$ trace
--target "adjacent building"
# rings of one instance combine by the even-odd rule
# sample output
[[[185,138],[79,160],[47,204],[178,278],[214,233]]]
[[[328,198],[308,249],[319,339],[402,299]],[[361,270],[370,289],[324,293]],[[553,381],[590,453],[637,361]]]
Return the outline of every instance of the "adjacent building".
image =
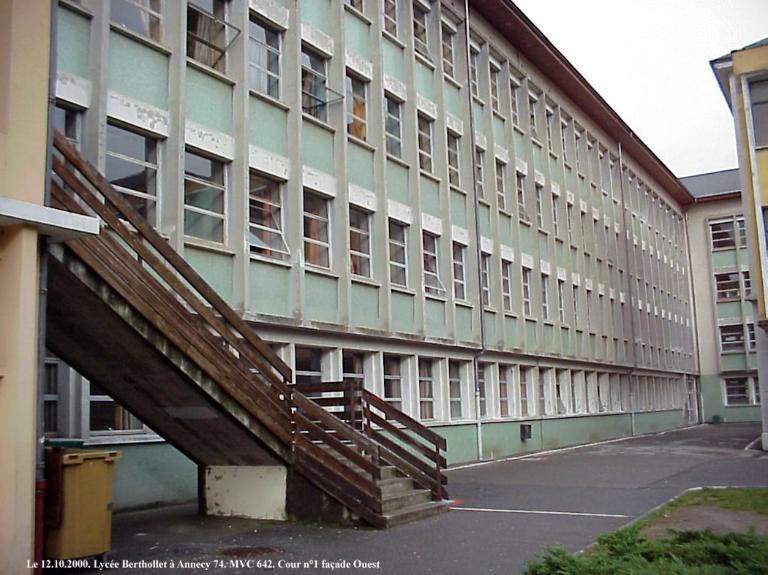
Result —
[[[768,222],[768,38],[737,50],[710,63],[733,115],[736,134],[742,192],[742,206],[750,253],[753,288],[757,303],[757,328],[755,334],[760,379],[763,393],[768,379],[768,337],[766,319],[766,303],[768,299],[768,237],[766,233]],[[763,449],[768,449],[768,408],[763,403],[762,410],[763,433],[762,438]]]
[[[760,392],[757,374],[757,354],[756,335],[757,303],[753,287],[747,243],[746,225],[742,210],[739,169],[683,177],[681,181],[697,200],[687,211],[687,225],[691,252],[698,346],[700,358],[700,375],[701,419],[710,422],[760,421]]]

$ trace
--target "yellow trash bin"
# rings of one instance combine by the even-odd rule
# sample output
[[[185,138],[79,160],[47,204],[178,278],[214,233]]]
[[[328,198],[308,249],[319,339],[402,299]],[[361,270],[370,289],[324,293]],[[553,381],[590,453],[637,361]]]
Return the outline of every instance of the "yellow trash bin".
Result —
[[[113,463],[121,454],[117,451],[103,451],[68,448],[46,449],[46,473],[45,554],[47,558],[62,559],[86,557],[105,553],[111,548],[112,481]]]

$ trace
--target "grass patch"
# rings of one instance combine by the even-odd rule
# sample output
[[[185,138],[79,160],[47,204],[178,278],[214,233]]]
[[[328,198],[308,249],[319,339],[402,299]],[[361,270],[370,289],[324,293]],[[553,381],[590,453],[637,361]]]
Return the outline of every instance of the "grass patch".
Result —
[[[561,548],[550,548],[543,559],[529,563],[525,575],[752,575],[768,572],[768,541],[752,533],[719,535],[708,531],[675,531],[669,539],[649,540],[640,535],[640,525],[634,525],[600,537],[595,546],[585,553],[573,556]]]

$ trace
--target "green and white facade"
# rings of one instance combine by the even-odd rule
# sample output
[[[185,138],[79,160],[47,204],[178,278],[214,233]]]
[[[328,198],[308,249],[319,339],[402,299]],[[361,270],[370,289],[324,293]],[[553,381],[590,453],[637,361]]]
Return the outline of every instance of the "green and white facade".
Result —
[[[698,342],[700,357],[700,387],[702,420],[712,422],[760,421],[760,396],[758,383],[756,333],[757,304],[752,285],[745,222],[741,205],[741,188],[738,169],[686,177],[681,180],[696,198],[696,204],[687,212],[694,280]]]
[[[298,380],[362,379],[366,386],[447,437],[450,464],[680,427],[696,420],[689,393],[697,374],[689,255],[684,210],[693,197],[515,6],[502,0],[472,2],[467,35],[464,2],[413,0],[210,0],[204,1],[60,0],[58,11],[57,123],[219,292],[293,368]],[[127,456],[116,467],[118,482],[150,465],[163,496],[117,490],[117,506],[153,503],[169,493],[194,495],[195,466],[166,452],[170,449],[81,378],[52,361],[48,402],[51,435],[126,445]]]

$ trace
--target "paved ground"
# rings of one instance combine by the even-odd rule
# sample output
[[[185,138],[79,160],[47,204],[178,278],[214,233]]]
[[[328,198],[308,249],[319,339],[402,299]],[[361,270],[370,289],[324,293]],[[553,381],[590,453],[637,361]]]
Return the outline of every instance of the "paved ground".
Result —
[[[438,517],[384,531],[339,529],[307,525],[196,516],[192,506],[115,515],[112,559],[121,567],[123,560],[157,562],[142,568],[136,565],[104,572],[153,574],[164,571],[162,562],[198,561],[199,569],[175,569],[179,573],[207,572],[246,573],[261,572],[266,564],[281,573],[366,573],[405,575],[420,573],[458,574],[521,573],[526,562],[538,556],[548,545],[561,545],[572,551],[583,549],[601,534],[617,528],[689,488],[714,485],[747,486],[768,485],[768,453],[743,449],[760,433],[758,424],[726,424],[717,426],[707,425],[685,430],[452,470],[449,474],[449,492],[457,501],[456,510]],[[369,569],[353,566],[356,560],[373,564]],[[323,560],[337,564],[323,569]]]

